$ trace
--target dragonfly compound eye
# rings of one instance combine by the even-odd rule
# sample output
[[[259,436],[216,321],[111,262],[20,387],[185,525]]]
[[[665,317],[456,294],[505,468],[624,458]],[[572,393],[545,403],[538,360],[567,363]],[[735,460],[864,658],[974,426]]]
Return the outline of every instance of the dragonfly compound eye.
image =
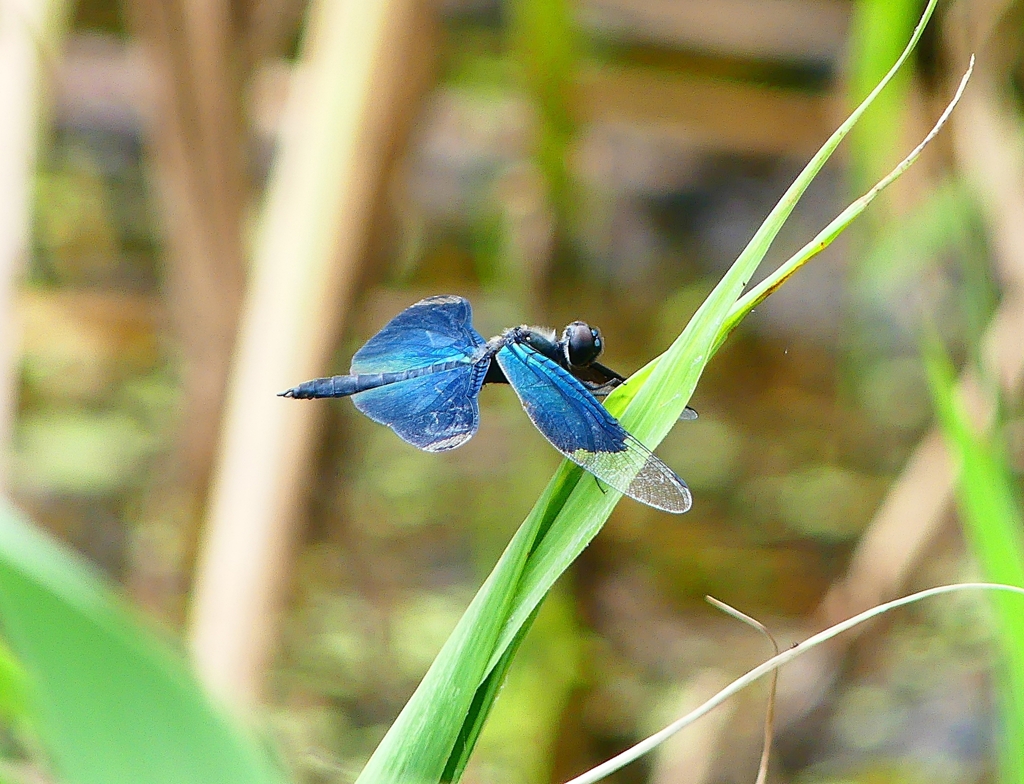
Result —
[[[603,349],[603,343],[599,331],[582,322],[578,321],[567,326],[563,334],[563,341],[569,363],[573,366],[580,367],[589,365],[599,357]]]

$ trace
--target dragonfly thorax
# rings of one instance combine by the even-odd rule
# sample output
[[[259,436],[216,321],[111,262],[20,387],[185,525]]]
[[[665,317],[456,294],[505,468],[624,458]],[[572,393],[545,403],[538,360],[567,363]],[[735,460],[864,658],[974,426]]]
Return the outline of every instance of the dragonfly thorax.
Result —
[[[488,349],[492,354],[506,343],[517,343],[526,344],[539,353],[568,368],[583,368],[592,365],[603,352],[603,341],[600,331],[581,321],[574,321],[564,329],[561,339],[556,339],[554,332],[548,329],[523,325],[506,329],[501,336],[488,341]]]
[[[506,343],[520,343],[525,344],[542,354],[556,360],[560,350],[560,343],[556,339],[555,332],[547,328],[535,326],[522,325],[506,329],[498,338],[492,339],[489,343],[499,348]]]

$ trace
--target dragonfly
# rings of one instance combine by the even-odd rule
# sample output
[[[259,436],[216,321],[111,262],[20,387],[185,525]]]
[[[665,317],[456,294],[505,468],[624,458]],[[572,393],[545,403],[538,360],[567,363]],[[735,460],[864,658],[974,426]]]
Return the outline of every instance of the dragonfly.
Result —
[[[353,355],[349,374],[313,379],[278,394],[283,397],[301,399],[350,397],[358,410],[376,422],[389,426],[401,439],[427,452],[442,452],[461,446],[477,432],[479,421],[478,394],[485,383],[508,384],[513,388],[530,420],[555,449],[607,485],[644,504],[672,513],[686,513],[693,501],[686,483],[619,423],[598,400],[626,380],[597,361],[605,346],[600,330],[578,320],[566,326],[560,338],[551,330],[523,325],[509,328],[487,341],[473,328],[470,302],[459,296],[450,295],[425,298],[399,313]],[[696,413],[687,407],[681,419],[695,419]]]

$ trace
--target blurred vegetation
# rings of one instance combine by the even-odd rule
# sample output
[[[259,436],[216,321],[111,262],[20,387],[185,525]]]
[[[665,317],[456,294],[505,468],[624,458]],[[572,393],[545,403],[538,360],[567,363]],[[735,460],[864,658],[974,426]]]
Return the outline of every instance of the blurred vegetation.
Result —
[[[958,500],[965,526],[965,534],[984,580],[1024,587],[1024,541],[1020,525],[1024,522],[1019,499],[1019,489],[1013,477],[1002,439],[1003,422],[999,413],[994,434],[978,433],[965,410],[952,365],[935,337],[926,349],[926,359],[935,406],[958,471]],[[993,596],[1001,658],[997,672],[997,697],[1001,710],[1002,726],[1001,751],[1001,781],[1019,781],[1024,774],[1024,758],[1021,751],[1024,746],[1024,622],[1018,605]]]

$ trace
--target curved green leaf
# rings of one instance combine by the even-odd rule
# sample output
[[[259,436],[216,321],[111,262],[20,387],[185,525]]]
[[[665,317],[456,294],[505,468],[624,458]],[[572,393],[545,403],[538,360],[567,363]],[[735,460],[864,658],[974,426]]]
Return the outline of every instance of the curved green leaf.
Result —
[[[269,784],[284,781],[263,748],[243,733],[209,700],[182,656],[141,623],[90,566],[6,507],[0,506],[0,622],[6,637],[29,677],[28,696],[36,727],[60,781],[70,784],[109,784],[116,781],[137,784]]]

